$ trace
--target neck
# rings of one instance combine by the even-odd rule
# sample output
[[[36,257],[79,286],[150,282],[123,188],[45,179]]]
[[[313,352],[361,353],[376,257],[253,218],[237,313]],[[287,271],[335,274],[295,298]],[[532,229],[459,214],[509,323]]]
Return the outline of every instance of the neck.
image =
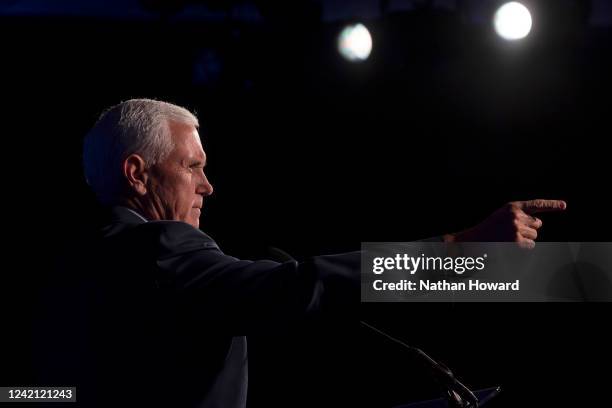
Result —
[[[158,211],[152,206],[147,204],[137,197],[132,197],[121,200],[119,204],[124,206],[135,211],[145,218],[149,220],[158,220],[162,219]]]

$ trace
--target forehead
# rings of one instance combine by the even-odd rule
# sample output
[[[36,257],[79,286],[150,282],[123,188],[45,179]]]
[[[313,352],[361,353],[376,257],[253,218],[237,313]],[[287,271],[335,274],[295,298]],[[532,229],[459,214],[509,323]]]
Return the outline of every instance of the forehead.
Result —
[[[174,144],[174,148],[172,155],[182,156],[179,158],[192,158],[194,159],[205,160],[206,156],[202,146],[199,134],[195,126],[187,124],[175,122],[169,122],[169,126],[172,140]]]

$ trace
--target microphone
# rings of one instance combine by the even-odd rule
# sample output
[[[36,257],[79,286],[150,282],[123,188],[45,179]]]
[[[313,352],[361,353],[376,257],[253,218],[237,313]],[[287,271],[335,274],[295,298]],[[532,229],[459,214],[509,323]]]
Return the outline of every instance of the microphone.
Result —
[[[410,351],[411,355],[417,359],[421,363],[431,372],[434,378],[447,392],[446,398],[451,408],[477,408],[479,404],[477,397],[463,384],[456,378],[448,367],[436,361],[420,349],[410,346],[363,321],[359,321],[362,325],[382,336],[402,346]]]

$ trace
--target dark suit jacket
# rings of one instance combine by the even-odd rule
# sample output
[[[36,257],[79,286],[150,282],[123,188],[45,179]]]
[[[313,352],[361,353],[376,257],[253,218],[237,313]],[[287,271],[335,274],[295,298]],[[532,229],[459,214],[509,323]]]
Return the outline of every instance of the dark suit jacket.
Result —
[[[74,362],[62,354],[66,371],[73,373],[64,379],[76,382],[78,399],[83,406],[137,406],[244,407],[246,403],[247,367],[246,334],[277,328],[312,313],[349,305],[355,308],[359,305],[359,252],[315,257],[303,263],[241,260],[224,254],[209,236],[185,223],[170,221],[145,221],[124,207],[114,207],[102,233],[82,243],[78,256],[73,257],[71,269],[79,282],[72,291],[79,295],[71,311],[76,329],[65,352],[74,355]]]

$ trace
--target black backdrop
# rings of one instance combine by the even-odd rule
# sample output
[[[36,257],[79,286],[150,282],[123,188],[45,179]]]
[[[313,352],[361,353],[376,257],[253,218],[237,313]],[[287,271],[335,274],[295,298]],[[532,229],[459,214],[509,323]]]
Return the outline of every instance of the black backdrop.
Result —
[[[507,201],[542,197],[566,199],[568,211],[543,216],[542,241],[609,241],[610,218],[607,194],[611,53],[609,28],[588,28],[535,34],[524,44],[514,47],[496,40],[485,28],[462,23],[451,14],[396,14],[370,23],[375,47],[369,61],[355,65],[342,61],[334,49],[338,24],[275,23],[250,25],[233,22],[113,21],[81,18],[5,17],[0,21],[2,101],[4,242],[3,289],[4,312],[2,382],[5,386],[29,384],[33,381],[31,334],[39,305],[38,292],[52,276],[52,260],[59,245],[77,236],[82,226],[95,220],[96,206],[81,177],[80,152],[82,137],[105,107],[131,97],[154,97],[185,105],[197,112],[203,125],[202,138],[209,157],[209,178],[216,188],[204,211],[201,228],[217,240],[226,253],[245,258],[265,258],[267,246],[278,246],[296,257],[358,249],[361,241],[407,241],[469,227]],[[506,390],[496,406],[512,406],[587,398],[601,403],[608,398],[598,370],[610,365],[609,304],[477,304],[457,305],[363,304],[360,317],[440,358],[473,388],[501,384]],[[251,339],[251,406],[329,405],[384,406],[434,394],[433,388],[397,349],[361,328],[354,315],[343,323],[325,322]],[[204,58],[204,75],[193,68],[203,55],[213,55],[213,62]]]

